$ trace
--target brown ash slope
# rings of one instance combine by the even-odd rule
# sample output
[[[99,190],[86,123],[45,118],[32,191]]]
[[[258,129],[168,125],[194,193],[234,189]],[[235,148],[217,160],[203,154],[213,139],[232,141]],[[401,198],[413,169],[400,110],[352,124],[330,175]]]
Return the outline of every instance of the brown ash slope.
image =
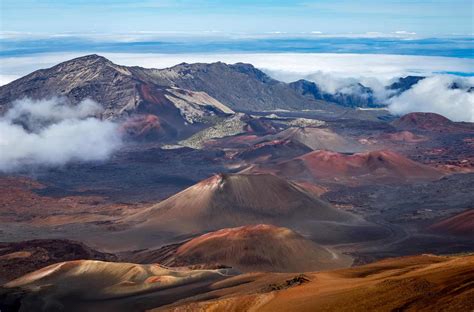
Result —
[[[339,268],[351,265],[352,261],[350,257],[338,254],[307,239],[292,230],[282,227],[278,227],[271,225],[259,224],[254,225],[223,229],[202,235],[182,243],[164,247],[157,250],[145,251],[130,254],[126,259],[132,262],[145,263],[157,262],[164,265],[174,267],[180,266],[205,267],[210,265],[219,266],[229,266],[241,272],[263,271],[268,272],[293,272],[312,271],[335,268]]]
[[[352,142],[344,137],[327,128],[303,127],[291,127],[276,134],[262,137],[260,140],[262,142],[270,140],[290,140],[290,141],[302,144],[313,150],[327,150],[339,152],[354,152],[359,150],[360,148],[356,142]]]
[[[222,310],[229,311],[254,310],[263,311],[341,311],[345,312],[382,311],[471,311],[474,307],[474,288],[472,284],[474,259],[473,255],[457,257],[443,257],[431,255],[423,255],[389,259],[363,266],[346,269],[298,275],[280,275],[279,281],[276,274],[236,276],[220,283],[221,288],[210,293],[207,297],[197,296],[154,311],[201,311],[205,310],[216,311]],[[237,284],[230,290],[224,289]]]
[[[7,309],[15,305],[20,306],[22,311],[143,311],[147,308],[155,307],[174,302],[192,295],[205,292],[212,283],[229,277],[228,270],[173,270],[165,268],[157,264],[147,265],[141,265],[129,263],[118,263],[89,260],[77,260],[54,264],[25,275],[6,284],[0,290],[0,307]]]
[[[473,255],[447,257],[427,255],[389,259],[354,268],[300,274],[290,273],[251,273],[229,277],[229,270],[171,270],[155,265],[139,265],[127,263],[111,263],[96,261],[78,261],[66,262],[50,266],[22,277],[6,285],[0,293],[5,308],[16,304],[22,306],[24,310],[47,308],[58,311],[141,311],[153,309],[153,311],[246,311],[250,310],[267,311],[313,311],[319,309],[330,311],[471,311],[474,307],[472,299],[474,292],[472,284],[474,259]]]
[[[146,247],[156,247],[160,237],[159,233],[167,233],[171,236],[188,235],[200,233],[228,227],[265,223],[289,227],[319,242],[351,241],[376,239],[387,234],[384,230],[351,214],[335,208],[320,199],[313,193],[295,184],[273,175],[267,174],[219,174],[205,180],[151,207],[123,219],[125,225],[129,224],[130,228],[121,233],[116,233],[122,237],[140,240],[139,246]],[[150,240],[151,236],[158,237],[156,241]]]
[[[469,237],[474,235],[474,209],[470,209],[463,212],[442,220],[430,226],[429,228],[432,232],[443,233],[454,235],[464,236]]]

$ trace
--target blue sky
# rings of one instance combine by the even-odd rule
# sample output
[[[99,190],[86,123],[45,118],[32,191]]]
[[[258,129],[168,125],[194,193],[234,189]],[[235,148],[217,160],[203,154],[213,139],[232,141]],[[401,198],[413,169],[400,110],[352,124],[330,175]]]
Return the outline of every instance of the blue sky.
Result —
[[[473,0],[361,0],[355,1],[343,0],[295,1],[243,0],[239,1],[203,0],[147,0],[143,1],[113,0],[94,1],[90,0],[1,0],[1,31],[6,32],[21,32],[54,34],[71,32],[76,33],[88,33],[92,32],[111,33],[146,32],[210,32],[258,34],[272,32],[298,33],[311,31],[332,34],[365,33],[369,32],[392,33],[399,31],[430,37],[460,35],[473,35]]]

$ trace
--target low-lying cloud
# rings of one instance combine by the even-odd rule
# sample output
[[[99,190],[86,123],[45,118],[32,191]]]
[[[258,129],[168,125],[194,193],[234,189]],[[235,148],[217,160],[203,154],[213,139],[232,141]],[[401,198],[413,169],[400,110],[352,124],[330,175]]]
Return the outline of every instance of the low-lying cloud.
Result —
[[[121,140],[117,125],[110,121],[100,119],[95,116],[102,111],[100,105],[90,100],[85,100],[75,106],[70,105],[65,99],[54,98],[54,99],[34,101],[29,99],[25,99],[14,102],[12,107],[0,120],[0,171],[8,172],[38,166],[58,166],[74,161],[97,161],[106,159],[121,145]]]
[[[465,78],[446,75],[437,75],[421,80],[410,89],[398,96],[391,98],[388,102],[389,104],[388,109],[394,114],[400,115],[412,112],[432,112],[440,114],[454,121],[461,121],[474,122],[474,78]]]

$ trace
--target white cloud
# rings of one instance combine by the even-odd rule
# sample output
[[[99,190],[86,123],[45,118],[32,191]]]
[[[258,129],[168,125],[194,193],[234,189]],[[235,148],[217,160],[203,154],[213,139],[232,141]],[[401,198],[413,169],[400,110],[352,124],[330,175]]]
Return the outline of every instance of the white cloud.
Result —
[[[396,97],[390,99],[389,109],[392,113],[400,115],[412,112],[432,112],[440,114],[454,121],[463,121],[474,122],[474,92],[466,92],[470,88],[474,88],[474,78],[466,78],[444,75],[437,75],[420,81],[409,90]],[[459,88],[452,88],[453,84]]]
[[[401,35],[416,35],[416,32],[412,32],[401,30],[397,31],[395,31],[394,34]]]
[[[33,166],[53,166],[62,165],[72,161],[91,161],[104,160],[121,145],[121,141],[117,125],[110,121],[106,121],[90,116],[98,113],[100,108],[98,104],[88,100],[81,102],[75,107],[69,106],[64,100],[56,99],[36,101],[26,99],[15,102],[11,108],[0,121],[0,171],[13,171]]]
[[[12,108],[8,110],[4,117],[7,120],[12,121],[17,123],[20,122],[35,130],[40,129],[43,125],[61,121],[67,119],[82,119],[86,117],[98,115],[103,110],[101,106],[95,102],[89,99],[84,100],[75,106],[68,105],[67,100],[62,98],[58,98],[46,99],[41,101],[37,101],[26,98],[14,102]]]

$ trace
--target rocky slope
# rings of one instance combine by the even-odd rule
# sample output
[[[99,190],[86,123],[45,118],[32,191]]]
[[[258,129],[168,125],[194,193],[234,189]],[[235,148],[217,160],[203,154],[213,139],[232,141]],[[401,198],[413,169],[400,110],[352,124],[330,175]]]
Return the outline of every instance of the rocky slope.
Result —
[[[386,150],[387,151],[376,151],[346,155],[341,153],[325,151],[315,151],[301,156],[289,161],[276,165],[277,172],[285,176],[294,178],[299,177],[301,178],[308,177],[319,180],[330,180],[342,182],[347,182],[351,180],[356,180],[360,182],[374,181],[383,182],[424,181],[436,180],[442,177],[443,173],[436,169],[413,161],[395,152]]]
[[[289,229],[270,225],[261,224],[256,225],[222,229],[199,236],[174,247],[166,246],[158,250],[134,253],[130,258],[132,262],[147,263],[157,262],[164,265],[173,267],[180,266],[191,266],[222,265],[229,266],[243,272],[261,271],[270,272],[291,272],[312,271],[349,266],[352,262],[350,257],[338,254],[326,248],[320,246]]]
[[[200,63],[196,64],[189,64],[183,63],[167,69],[161,70],[155,70],[150,72],[150,76],[157,80],[159,84],[169,84],[182,88],[197,91],[204,91],[236,111],[261,111],[283,109],[291,110],[312,109],[328,109],[326,101],[309,100],[296,92],[287,84],[273,79],[261,71],[249,64],[239,63],[231,65],[219,62],[215,63],[209,64]],[[331,109],[337,109],[335,106]]]
[[[474,290],[472,286],[474,255],[446,257],[430,255],[423,255],[389,259],[354,268],[303,274],[287,273],[252,273],[229,277],[229,270],[171,270],[155,265],[139,265],[127,263],[111,263],[95,261],[73,261],[53,265],[19,278],[0,290],[0,306],[3,311],[16,305],[24,310],[53,309],[57,311],[141,311],[145,310],[162,311],[311,311],[318,309],[329,311],[471,311],[474,307],[472,297]]]
[[[75,103],[89,97],[105,106],[107,116],[117,116],[152,110],[149,105],[153,104],[155,109],[161,108],[171,101],[176,110],[193,110],[195,115],[196,110],[218,110],[224,113],[230,113],[234,110],[241,111],[259,111],[279,109],[299,110],[304,109],[338,109],[322,101],[310,100],[300,95],[285,83],[274,80],[251,65],[241,63],[229,65],[223,63],[201,64],[181,64],[165,69],[149,69],[116,65],[105,58],[97,55],[89,55],[61,63],[51,68],[36,71],[7,85],[0,87],[0,113],[5,111],[12,101],[25,97],[36,99],[58,96],[65,96]]]
[[[210,311],[226,310],[231,311],[249,310],[268,311],[337,311],[350,312],[375,311],[471,311],[474,307],[472,297],[474,290],[471,281],[474,276],[472,268],[474,264],[474,256],[442,257],[430,255],[389,259],[363,266],[327,272],[286,275],[264,274],[237,276],[219,284],[220,288],[216,289],[207,297],[194,297],[166,307],[168,311]],[[232,285],[232,290],[224,289]]]
[[[280,140],[287,140],[302,144],[313,150],[326,150],[340,152],[354,152],[359,150],[359,146],[356,142],[352,142],[336,133],[330,129],[326,128],[304,127],[305,128],[297,127],[291,127],[276,134],[262,137],[255,143],[262,143],[267,141]]]
[[[322,91],[316,83],[302,79],[291,83],[290,86],[297,92],[302,95],[311,99],[326,101],[347,107],[379,107],[383,106],[382,103],[377,103],[373,90],[359,83],[355,83],[337,91],[333,94]]]
[[[474,235],[474,209],[468,209],[468,210],[450,217],[442,220],[430,226],[429,228],[432,232],[439,233],[444,233],[453,235],[466,236],[468,237]]]
[[[227,270],[171,270],[156,264],[150,265],[140,265],[128,263],[117,263],[89,260],[77,260],[54,264],[23,276],[6,284],[4,289],[0,291],[0,307],[5,310],[15,305],[21,305],[21,311],[144,311],[149,304],[149,300],[144,299],[137,301],[138,297],[148,294],[154,294],[153,298],[154,306],[160,306],[197,293],[204,292],[210,284],[228,277]]]
[[[449,133],[455,133],[472,132],[474,129],[473,123],[454,122],[447,118],[441,115],[435,113],[415,112],[404,115],[390,123],[398,129],[417,131],[425,131],[430,132]]]
[[[0,283],[15,279],[28,273],[58,262],[83,259],[113,261],[118,260],[116,256],[112,254],[103,253],[92,249],[82,243],[73,241],[56,239],[51,239],[47,240],[34,240],[18,242],[0,243]]]
[[[224,228],[264,223],[287,227],[297,231],[318,242],[325,243],[337,241],[347,241],[368,240],[388,234],[384,230],[349,213],[335,208],[323,201],[315,194],[300,186],[270,174],[218,174],[199,183],[159,203],[123,219],[124,226],[128,226],[126,230],[114,234],[125,245],[127,241],[133,241],[135,246],[142,248],[152,248],[201,233]]]

